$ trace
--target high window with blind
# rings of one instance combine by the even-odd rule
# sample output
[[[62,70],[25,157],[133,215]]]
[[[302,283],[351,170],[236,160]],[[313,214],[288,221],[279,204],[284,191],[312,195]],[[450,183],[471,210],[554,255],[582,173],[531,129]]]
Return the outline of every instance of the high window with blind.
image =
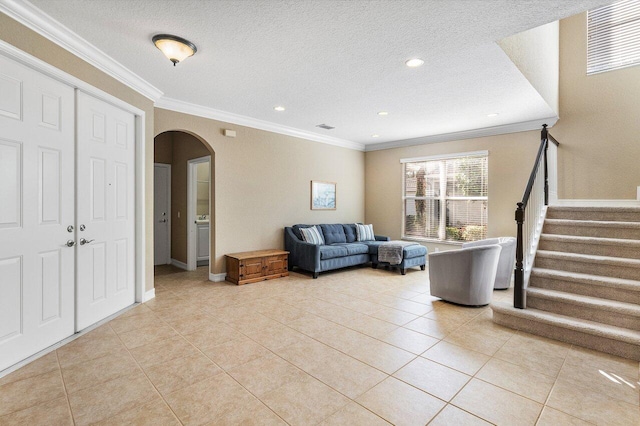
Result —
[[[402,159],[404,184],[403,199],[404,206],[403,225],[403,238],[412,239],[427,239],[456,242],[473,241],[486,238],[487,230],[488,180],[488,152],[483,151],[452,156],[446,156],[406,159]]]
[[[593,74],[632,66],[640,64],[640,0],[624,0],[588,11],[588,39],[587,74]]]

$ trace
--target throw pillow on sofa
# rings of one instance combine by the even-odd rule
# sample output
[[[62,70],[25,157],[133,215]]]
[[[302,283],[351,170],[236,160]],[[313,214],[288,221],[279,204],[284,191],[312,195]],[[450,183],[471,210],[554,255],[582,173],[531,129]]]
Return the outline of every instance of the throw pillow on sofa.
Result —
[[[356,224],[357,237],[357,241],[375,241],[375,236],[373,230],[373,225],[371,224],[368,225]]]
[[[300,228],[301,233],[303,241],[316,245],[323,245],[325,244],[323,236],[321,231],[315,226],[307,228]]]

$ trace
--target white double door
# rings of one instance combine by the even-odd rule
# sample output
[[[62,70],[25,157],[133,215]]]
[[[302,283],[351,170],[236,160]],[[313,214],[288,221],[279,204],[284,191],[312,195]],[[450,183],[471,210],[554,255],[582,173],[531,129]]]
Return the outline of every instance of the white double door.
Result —
[[[133,303],[135,298],[134,275],[134,116],[85,94],[0,55],[0,371],[18,362]],[[81,237],[87,241],[80,246]]]

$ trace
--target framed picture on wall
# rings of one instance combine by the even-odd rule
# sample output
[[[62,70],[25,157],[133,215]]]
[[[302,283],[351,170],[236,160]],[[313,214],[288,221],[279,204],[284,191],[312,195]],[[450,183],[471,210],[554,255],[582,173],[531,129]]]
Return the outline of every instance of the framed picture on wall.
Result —
[[[311,181],[311,210],[336,210],[336,182]]]

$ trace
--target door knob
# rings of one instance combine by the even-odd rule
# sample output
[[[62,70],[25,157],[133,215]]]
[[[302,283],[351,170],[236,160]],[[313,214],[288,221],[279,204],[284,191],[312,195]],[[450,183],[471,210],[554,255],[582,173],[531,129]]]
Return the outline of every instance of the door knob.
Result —
[[[80,241],[80,245],[83,245],[88,244],[94,241],[94,239],[88,240],[87,240],[83,238],[81,238]]]
[[[69,240],[66,242],[66,246],[68,247],[72,247],[76,245],[74,244],[76,244],[74,240]]]

